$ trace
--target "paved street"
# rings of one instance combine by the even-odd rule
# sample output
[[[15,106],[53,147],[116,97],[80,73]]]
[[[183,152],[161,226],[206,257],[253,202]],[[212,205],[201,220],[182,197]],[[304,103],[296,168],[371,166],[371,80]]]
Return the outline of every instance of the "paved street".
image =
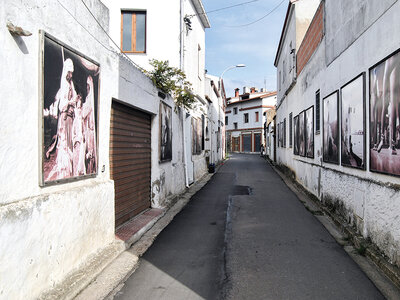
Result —
[[[196,194],[184,209],[158,237],[152,246],[141,259],[140,265],[114,299],[384,299],[378,290],[310,212],[306,210],[296,196],[266,162],[260,156],[235,154],[224,164],[203,189]]]

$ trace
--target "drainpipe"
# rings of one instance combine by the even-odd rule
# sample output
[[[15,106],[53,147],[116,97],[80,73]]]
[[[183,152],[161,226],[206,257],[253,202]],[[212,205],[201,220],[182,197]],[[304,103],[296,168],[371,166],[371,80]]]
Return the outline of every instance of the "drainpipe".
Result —
[[[183,162],[184,168],[185,186],[189,188],[188,177],[187,163],[186,156],[186,141],[185,143],[186,133],[185,129],[186,127],[186,112],[184,108],[181,108],[181,114],[183,130],[182,138],[183,152]],[[183,22],[184,14],[184,5],[183,1],[185,0],[180,0],[180,33],[179,37],[180,43],[180,68],[183,72],[184,68],[184,26]]]
[[[183,1],[185,0],[180,0],[180,68],[183,72],[184,70],[184,33],[185,27],[183,19],[184,17],[184,5]]]
[[[184,171],[185,181],[185,185],[187,188],[189,187],[188,178],[187,162],[186,157],[186,145],[185,141],[186,133],[185,129],[186,125],[186,112],[184,108],[181,108],[181,113],[183,129],[182,141],[183,147],[183,159]]]

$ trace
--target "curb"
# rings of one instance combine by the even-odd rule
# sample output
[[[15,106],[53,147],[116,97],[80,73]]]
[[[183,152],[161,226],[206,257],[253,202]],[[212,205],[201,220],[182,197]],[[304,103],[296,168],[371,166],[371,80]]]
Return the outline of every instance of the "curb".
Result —
[[[69,297],[77,300],[112,299],[124,285],[124,283],[135,271],[139,267],[140,263],[139,259],[153,243],[157,237],[162,231],[186,205],[190,200],[211,178],[218,170],[221,165],[217,165],[214,173],[207,173],[184,192],[176,197],[176,202],[167,207],[163,213],[147,226],[146,230],[142,231],[140,236],[137,236],[128,243],[124,243],[124,249],[116,254],[113,260],[109,261],[103,265],[103,269],[92,277],[91,281],[77,293],[73,297]]]
[[[267,159],[265,160],[271,167],[303,204],[321,223],[350,256],[366,274],[373,283],[387,299],[400,299],[400,269],[390,264],[385,258],[383,254],[379,252],[378,248],[371,243],[367,241],[354,230],[336,214],[332,212],[326,207],[312,194],[293,178],[288,177],[287,175],[280,171],[278,166]]]

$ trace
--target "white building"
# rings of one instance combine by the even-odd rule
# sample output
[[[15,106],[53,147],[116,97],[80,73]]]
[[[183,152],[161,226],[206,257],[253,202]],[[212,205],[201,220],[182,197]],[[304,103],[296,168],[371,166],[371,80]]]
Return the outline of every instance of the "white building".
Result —
[[[256,88],[243,87],[243,94],[239,94],[239,89],[235,89],[235,96],[227,99],[225,115],[225,120],[228,151],[237,152],[260,152],[261,145],[264,144],[264,127],[265,119],[264,112],[275,107],[276,101],[276,92],[267,92],[262,89],[260,93]]]
[[[301,0],[289,4],[288,11],[275,61],[278,75],[278,100],[276,122],[278,129],[286,119],[289,125],[281,134],[282,138],[277,144],[277,163],[290,169],[299,183],[324,203],[331,207],[363,236],[377,246],[393,264],[400,266],[400,225],[398,218],[400,212],[398,137],[395,128],[400,125],[395,107],[398,107],[397,93],[398,83],[382,80],[390,76],[383,70],[397,70],[399,63],[398,51],[400,38],[399,25],[400,2],[394,0],[385,2],[333,0],[323,1],[311,1]],[[297,11],[301,11],[303,5],[312,4],[313,18],[309,19],[309,26],[306,32],[297,30]],[[294,74],[285,62],[291,61],[296,54],[296,66]],[[292,44],[299,35],[301,43]],[[390,90],[391,96],[382,96]],[[290,54],[290,49],[297,49]],[[287,144],[281,141],[287,139]]]
[[[149,64],[149,59],[168,60],[171,66],[179,68],[184,71],[192,86],[197,102],[195,106],[185,115],[184,138],[186,145],[185,150],[186,184],[188,185],[200,178],[206,169],[204,145],[204,140],[200,146],[201,150],[193,151],[192,145],[193,137],[193,124],[201,123],[202,128],[206,128],[204,124],[207,103],[205,99],[205,29],[211,27],[201,0],[173,0],[167,1],[145,0],[136,1],[120,0],[101,0],[110,9],[110,35],[122,51],[141,67],[147,70],[151,68]]]
[[[206,149],[210,152],[206,153],[209,158],[209,163],[218,164],[225,156],[225,126],[224,122],[225,118],[225,111],[224,102],[222,97],[221,92],[218,88],[219,78],[215,76],[210,75],[206,74],[206,98],[209,103],[208,110],[207,118],[206,135]]]
[[[106,258],[104,264],[124,249],[124,244],[115,234],[120,225],[147,210],[158,214],[171,203],[171,199],[184,191],[187,185],[205,174],[206,166],[202,144],[202,114],[206,120],[207,103],[204,97],[204,75],[195,85],[199,106],[189,113],[176,107],[173,100],[169,95],[162,98],[150,79],[117,50],[111,48],[108,33],[110,26],[109,9],[98,0],[81,2],[43,0],[36,6],[29,0],[17,1],[6,0],[0,3],[0,20],[3,25],[0,29],[0,41],[3,46],[0,54],[1,76],[0,87],[4,96],[1,106],[3,114],[0,123],[2,129],[0,152],[1,167],[0,208],[0,299],[36,299],[43,296],[51,298],[61,291],[72,297],[94,278],[88,278],[83,271],[100,257]],[[95,157],[95,171],[89,174],[84,171],[75,176],[65,175],[71,166],[71,149],[65,148],[66,131],[67,125],[59,126],[58,120],[75,121],[74,145],[82,144],[79,116],[83,118],[81,103],[90,103],[90,91],[95,91],[94,122],[86,123],[87,129],[95,133],[95,152],[85,152],[85,159]],[[58,89],[69,103],[49,120],[55,123],[57,147],[53,153],[47,152],[52,135],[47,132],[50,107],[59,98]],[[186,40],[193,38],[204,52],[204,27],[199,19],[192,18],[192,31],[184,31]],[[174,32],[168,41],[176,38],[178,45],[175,57],[179,67],[179,50],[180,16],[177,12]],[[161,159],[162,145],[166,140],[171,141],[171,157]],[[158,33],[152,14],[148,14],[148,37]],[[54,181],[43,175],[55,165],[59,166]],[[185,54],[185,64],[205,57],[196,51],[195,58]],[[31,36],[17,35],[22,32],[12,24],[31,32]],[[193,136],[196,136],[196,153],[192,155]],[[98,76],[97,86],[88,79]],[[170,130],[164,139],[163,128]],[[160,3],[159,14],[165,14]],[[201,2],[193,2],[193,10]],[[166,118],[172,122],[164,127]],[[121,26],[121,19],[117,19],[117,27]],[[189,161],[193,169],[188,171]],[[179,4],[174,10],[180,12]],[[63,151],[69,155],[58,155]]]
[[[110,35],[122,51],[126,53],[133,61],[146,70],[150,70],[149,59],[155,59],[164,61],[168,60],[170,65],[182,69],[186,74],[196,94],[204,99],[205,41],[205,29],[211,26],[201,0],[171,0],[167,1],[147,0],[130,1],[126,0],[101,0],[110,10]]]

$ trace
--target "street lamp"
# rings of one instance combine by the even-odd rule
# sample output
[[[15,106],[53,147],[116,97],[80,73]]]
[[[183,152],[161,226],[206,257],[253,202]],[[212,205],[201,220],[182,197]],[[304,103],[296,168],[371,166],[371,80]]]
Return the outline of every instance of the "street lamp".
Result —
[[[247,66],[244,64],[236,64],[238,65],[231,66],[225,69],[222,73],[219,80],[220,80],[219,85],[220,94],[222,97],[222,81],[224,73],[229,70],[236,68],[240,68],[245,67]],[[227,150],[228,139],[226,131],[226,125],[224,121],[225,127],[224,125],[225,137],[225,153],[227,153],[228,149]]]
[[[224,70],[221,75],[220,78],[221,81],[225,72],[231,69],[236,68],[246,67],[246,65],[244,64],[236,64],[238,65],[231,66]]]

